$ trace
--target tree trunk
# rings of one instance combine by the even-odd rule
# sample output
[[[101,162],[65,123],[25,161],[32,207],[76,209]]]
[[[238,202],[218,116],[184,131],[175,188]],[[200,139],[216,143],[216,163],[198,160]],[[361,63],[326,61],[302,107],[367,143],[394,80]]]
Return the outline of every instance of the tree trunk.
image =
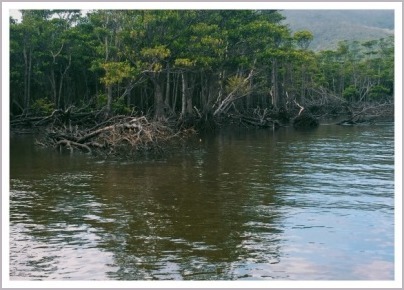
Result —
[[[201,103],[202,111],[204,114],[208,111],[210,110],[209,105],[209,91],[208,78],[206,75],[204,78],[204,73],[201,73]]]
[[[173,103],[173,110],[175,113],[177,106],[177,100],[178,90],[179,80],[179,76],[178,74],[174,76],[174,83],[173,94],[174,98]]]
[[[182,81],[182,96],[181,117],[184,117],[186,113],[187,103],[187,77],[186,77],[184,72],[181,73]]]
[[[154,101],[155,109],[154,116],[156,120],[160,119],[164,117],[164,105],[163,94],[162,90],[161,85],[157,77],[153,76],[151,79],[154,85]]]
[[[242,94],[238,94],[237,91],[238,91],[240,87],[244,86],[252,78],[254,71],[252,68],[248,76],[233,89],[226,97],[221,100],[219,104],[215,110],[213,114],[215,116],[227,111],[229,107],[233,104],[233,102],[249,94],[246,92]]]
[[[193,101],[192,97],[193,89],[192,92],[189,86],[189,79],[187,82],[187,92],[186,97],[187,97],[186,114],[188,115],[192,115],[193,107]],[[193,80],[193,78],[191,78],[191,83]]]
[[[112,90],[112,85],[108,85],[107,88],[107,105],[106,109],[108,114],[111,112],[112,104],[113,95]]]
[[[24,75],[24,110],[25,110],[29,109],[30,103],[30,92],[31,86],[32,56],[32,50],[33,49],[29,48],[28,52],[26,47],[25,46],[23,51],[24,57],[24,62],[25,66]]]
[[[63,85],[64,80],[67,73],[70,67],[71,63],[71,55],[69,55],[69,62],[65,69],[60,75],[59,85],[58,102],[58,108],[62,108],[64,107],[66,102],[64,100],[62,97]]]
[[[303,103],[304,103],[305,98],[306,82],[305,70],[305,66],[303,63],[301,66],[301,84],[301,91],[300,102]]]
[[[272,105],[277,108],[280,104],[279,99],[278,87],[277,72],[277,60],[274,58],[272,61],[272,67],[271,78],[272,86],[271,90],[272,100]]]
[[[58,100],[57,96],[56,81],[55,73],[53,67],[52,67],[50,79],[51,86],[52,88],[53,100],[55,108],[58,108]]]
[[[252,92],[252,90],[247,94],[245,102],[246,111],[248,111],[251,106]],[[253,78],[252,77],[249,81],[250,83],[249,85],[252,89],[253,85]]]
[[[170,101],[170,69],[168,64],[167,63],[167,67],[166,84],[165,98],[164,100],[165,106],[171,110]]]

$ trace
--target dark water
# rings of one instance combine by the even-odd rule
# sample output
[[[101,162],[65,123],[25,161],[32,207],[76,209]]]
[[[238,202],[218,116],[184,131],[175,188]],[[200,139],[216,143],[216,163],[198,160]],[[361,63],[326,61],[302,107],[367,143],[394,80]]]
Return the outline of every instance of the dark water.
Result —
[[[10,250],[10,276],[12,280],[63,280],[258,280],[267,279],[292,280],[394,280],[394,132],[392,122],[374,126],[348,127],[325,125],[311,132],[298,132],[289,127],[273,132],[264,130],[223,132],[215,137],[204,137],[195,149],[157,160],[145,159],[134,162],[104,161],[81,154],[72,155],[46,151],[34,147],[32,138],[11,137]]]

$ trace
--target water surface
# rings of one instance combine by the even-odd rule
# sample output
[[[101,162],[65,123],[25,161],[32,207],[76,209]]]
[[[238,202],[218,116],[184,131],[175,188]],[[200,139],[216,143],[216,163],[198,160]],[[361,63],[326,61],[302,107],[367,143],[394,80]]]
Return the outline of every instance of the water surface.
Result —
[[[11,136],[10,181],[10,276],[12,280],[266,280],[394,280],[394,130],[392,123],[381,123],[374,126],[348,127],[324,125],[313,131],[301,132],[287,127],[274,132],[265,130],[232,130],[205,137],[190,149],[172,154],[164,158],[144,158],[133,161],[104,160],[82,154],[51,152],[35,147],[32,138]]]

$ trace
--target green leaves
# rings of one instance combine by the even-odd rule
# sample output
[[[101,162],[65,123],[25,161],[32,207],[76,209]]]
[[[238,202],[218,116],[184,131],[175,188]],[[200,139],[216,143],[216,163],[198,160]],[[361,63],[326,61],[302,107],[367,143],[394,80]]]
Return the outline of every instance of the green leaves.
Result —
[[[350,87],[345,88],[343,92],[343,96],[346,100],[351,101],[357,100],[360,96],[359,90],[353,85],[348,86]]]
[[[146,58],[153,60],[162,60],[170,56],[170,50],[165,46],[167,45],[157,45],[157,46],[149,48],[145,48],[141,49],[141,55]]]
[[[32,108],[36,114],[43,115],[45,116],[51,114],[54,109],[54,104],[47,99],[45,98],[42,98],[38,99],[33,103]]]
[[[236,75],[237,76],[232,76],[227,79],[226,86],[226,93],[228,94],[232,93],[237,96],[239,95],[241,96],[246,95],[249,91],[250,93],[250,87],[248,82],[246,82],[244,77]]]
[[[311,32],[306,30],[301,30],[303,31],[298,31],[294,33],[293,37],[296,42],[298,47],[303,50],[307,50],[310,44],[314,37],[312,33]]]
[[[130,78],[135,76],[136,71],[133,67],[132,68],[128,62],[109,62],[101,64],[101,66],[105,71],[105,75],[101,79],[102,82],[108,86],[109,85],[117,84],[121,82],[126,78]]]
[[[48,107],[42,100],[53,102],[55,108],[72,104],[96,103],[95,99],[105,98],[107,106],[117,106],[123,112],[132,105],[138,106],[145,112],[160,106],[160,112],[169,111],[174,113],[186,104],[192,112],[194,106],[199,109],[215,111],[218,101],[225,99],[227,93],[232,96],[222,109],[229,109],[234,96],[248,96],[248,102],[239,97],[234,104],[244,108],[254,106],[283,105],[295,98],[304,105],[305,100],[313,102],[317,99],[323,99],[323,92],[329,92],[334,96],[351,100],[377,100],[394,96],[394,37],[364,42],[341,42],[336,50],[315,53],[309,49],[314,34],[306,30],[293,33],[280,22],[284,18],[275,10],[94,10],[83,18],[78,10],[24,10],[22,23],[10,22],[11,96],[15,102],[25,109],[35,104],[37,110]],[[246,84],[243,77],[248,71],[254,71]]]
[[[185,68],[194,67],[196,64],[196,60],[192,60],[188,58],[179,58],[175,60],[174,63],[175,66],[181,68]]]
[[[328,88],[349,101],[375,101],[386,100],[387,97],[393,98],[394,76],[394,44],[392,40],[381,39],[377,40],[367,41],[363,43],[356,41],[351,42],[345,41],[339,43],[338,48],[334,51],[328,51],[320,52],[317,56],[318,61],[323,74],[323,80],[327,80],[327,84]]]

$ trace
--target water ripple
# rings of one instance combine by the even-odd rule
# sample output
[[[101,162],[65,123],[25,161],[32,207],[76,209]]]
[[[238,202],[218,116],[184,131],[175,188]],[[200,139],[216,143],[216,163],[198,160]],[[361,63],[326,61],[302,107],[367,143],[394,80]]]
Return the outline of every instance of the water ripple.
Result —
[[[36,151],[28,151],[33,156],[11,159],[10,200],[10,278],[16,280],[265,280],[275,279],[299,280],[328,279],[332,280],[391,279],[394,275],[394,139],[393,126],[386,124],[366,128],[323,126],[311,132],[297,132],[290,128],[283,128],[275,132],[265,130],[226,132],[203,140],[196,149],[161,160],[148,159],[130,162],[100,161],[82,157],[52,155],[52,163]]]

